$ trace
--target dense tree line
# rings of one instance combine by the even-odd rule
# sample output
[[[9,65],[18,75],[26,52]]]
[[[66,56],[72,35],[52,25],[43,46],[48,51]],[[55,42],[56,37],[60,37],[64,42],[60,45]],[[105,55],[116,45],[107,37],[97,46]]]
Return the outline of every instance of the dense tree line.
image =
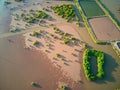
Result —
[[[83,65],[86,77],[88,80],[95,80],[97,78],[103,78],[104,76],[104,69],[103,71],[104,60],[105,56],[104,58],[104,53],[103,52],[92,49],[93,50],[87,49],[86,49],[84,53],[83,60],[84,58]],[[97,71],[97,75],[93,75],[90,70],[92,69],[90,69],[91,65],[90,64],[91,60],[90,60],[92,56],[95,56],[97,59],[97,64],[98,70]]]

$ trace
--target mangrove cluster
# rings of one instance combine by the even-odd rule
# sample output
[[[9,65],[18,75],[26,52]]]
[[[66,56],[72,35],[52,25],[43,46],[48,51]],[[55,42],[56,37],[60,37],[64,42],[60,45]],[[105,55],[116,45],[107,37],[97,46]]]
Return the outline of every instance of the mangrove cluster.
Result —
[[[51,6],[51,7],[57,15],[61,16],[61,17],[66,19],[68,23],[70,20],[79,20],[78,16],[76,15],[74,6],[71,4],[62,4],[64,5],[61,5],[57,6],[59,5],[55,6]]]

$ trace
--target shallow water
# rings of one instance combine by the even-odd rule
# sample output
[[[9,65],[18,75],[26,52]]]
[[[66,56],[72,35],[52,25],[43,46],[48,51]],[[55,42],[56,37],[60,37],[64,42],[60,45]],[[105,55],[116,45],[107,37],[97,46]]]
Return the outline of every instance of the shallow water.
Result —
[[[120,11],[117,10],[120,9],[120,0],[101,0],[108,8],[111,12],[112,10],[112,12],[119,21],[120,23]]]
[[[4,5],[4,1],[7,1],[5,0],[0,0],[0,34],[7,33],[9,31],[9,27],[11,19],[10,16],[10,12],[9,8],[8,8]]]

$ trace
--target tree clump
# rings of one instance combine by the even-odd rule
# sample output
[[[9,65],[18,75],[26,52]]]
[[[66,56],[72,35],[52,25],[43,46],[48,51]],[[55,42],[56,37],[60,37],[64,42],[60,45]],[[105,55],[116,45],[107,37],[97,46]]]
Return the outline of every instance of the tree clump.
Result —
[[[100,79],[104,77],[104,72],[103,68],[104,62],[105,56],[104,58],[104,53],[100,51],[95,50],[91,49],[93,50],[87,49],[86,49],[84,53],[83,60],[84,58],[83,65],[86,77],[88,80],[96,80],[94,79],[99,78]],[[98,70],[97,71],[97,75],[95,75],[91,74],[91,70],[90,67],[91,67],[90,63],[90,59],[93,55],[94,56],[97,58],[97,64]]]
[[[55,6],[51,6],[51,7],[57,15],[61,16],[61,17],[66,19],[68,23],[70,20],[79,20],[78,16],[76,15],[74,6],[71,4],[62,4],[64,5]]]

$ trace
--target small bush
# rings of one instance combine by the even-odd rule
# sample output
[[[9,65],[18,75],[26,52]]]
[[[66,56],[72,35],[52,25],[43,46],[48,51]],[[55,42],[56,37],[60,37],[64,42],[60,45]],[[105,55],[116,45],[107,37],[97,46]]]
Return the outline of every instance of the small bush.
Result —
[[[35,40],[37,41],[34,41],[33,45],[35,45],[35,46],[39,44],[39,41]]]
[[[65,44],[68,44],[69,43],[69,39],[67,38],[65,38],[64,41]]]
[[[61,55],[58,53],[56,53],[56,56],[59,57]]]
[[[38,37],[39,33],[35,31],[33,31],[32,35]]]
[[[67,86],[63,85],[62,86],[61,84],[60,89],[65,90],[67,90]]]
[[[35,82],[31,82],[31,85],[34,86],[37,84]]]

